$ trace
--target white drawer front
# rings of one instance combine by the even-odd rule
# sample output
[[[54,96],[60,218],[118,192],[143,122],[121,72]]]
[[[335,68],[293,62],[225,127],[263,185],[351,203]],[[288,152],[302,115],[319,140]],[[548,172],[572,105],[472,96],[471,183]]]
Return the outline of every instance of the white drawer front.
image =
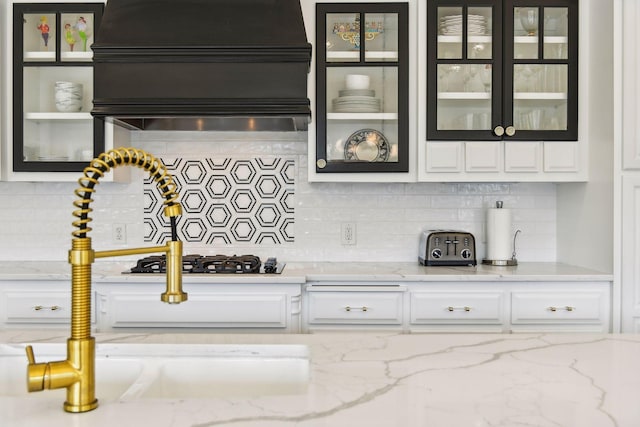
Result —
[[[33,291],[27,292],[13,291],[4,292],[4,301],[6,317],[5,321],[8,323],[69,323],[71,318],[71,295],[70,291]],[[92,320],[96,319],[92,309]]]
[[[504,303],[504,294],[500,292],[443,292],[434,291],[430,292],[415,292],[411,294],[411,324],[455,324],[466,323],[499,324],[503,322]]]
[[[518,291],[512,293],[511,302],[512,306],[511,323],[516,324],[566,323],[601,323],[605,321],[606,299],[603,293],[597,292],[526,292]]]
[[[308,297],[309,314],[308,321],[312,324],[390,324],[397,325],[402,323],[402,310],[403,292],[309,292]]]
[[[261,327],[282,328],[287,327],[287,294],[199,294],[189,293],[189,301],[179,304],[163,304],[156,295],[129,293],[113,293],[108,296],[106,307],[101,308],[109,318],[110,327],[196,327],[257,328]]]

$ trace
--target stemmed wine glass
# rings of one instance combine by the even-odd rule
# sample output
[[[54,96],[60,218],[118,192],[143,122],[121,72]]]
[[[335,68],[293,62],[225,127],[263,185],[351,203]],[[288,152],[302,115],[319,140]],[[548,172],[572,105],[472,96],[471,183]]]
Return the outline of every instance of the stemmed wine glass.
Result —
[[[487,93],[491,92],[492,76],[492,65],[490,64],[486,64],[481,68],[480,73],[480,78],[484,86],[485,90]]]
[[[528,36],[535,36],[538,29],[538,10],[535,8],[519,8],[520,21],[522,26],[525,31],[526,31]]]

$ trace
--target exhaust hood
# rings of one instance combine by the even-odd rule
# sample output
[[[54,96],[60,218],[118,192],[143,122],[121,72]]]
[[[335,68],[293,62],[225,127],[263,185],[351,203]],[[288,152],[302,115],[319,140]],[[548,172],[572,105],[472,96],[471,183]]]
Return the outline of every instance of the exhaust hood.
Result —
[[[132,129],[145,130],[306,130],[311,115],[307,89],[307,79],[311,58],[311,47],[307,39],[299,0],[108,0],[94,44],[94,95],[92,115]]]

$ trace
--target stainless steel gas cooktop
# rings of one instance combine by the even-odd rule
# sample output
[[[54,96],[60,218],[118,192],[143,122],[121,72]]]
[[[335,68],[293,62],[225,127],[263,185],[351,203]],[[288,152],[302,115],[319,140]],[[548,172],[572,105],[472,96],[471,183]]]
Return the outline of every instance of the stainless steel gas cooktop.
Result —
[[[280,274],[284,268],[285,264],[277,262],[276,258],[268,258],[263,264],[258,256],[250,255],[233,256],[223,255],[205,255],[192,254],[183,256],[182,271],[185,274]],[[158,255],[156,256],[148,256],[137,261],[136,265],[124,273],[140,274],[149,273],[166,273],[166,259],[165,255]]]

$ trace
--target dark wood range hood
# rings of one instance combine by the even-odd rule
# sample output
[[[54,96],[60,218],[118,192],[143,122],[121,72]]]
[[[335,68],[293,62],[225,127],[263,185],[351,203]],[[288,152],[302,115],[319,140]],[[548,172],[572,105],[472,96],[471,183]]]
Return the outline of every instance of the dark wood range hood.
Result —
[[[94,100],[93,115],[133,129],[148,130],[306,130],[310,117],[310,106],[307,94],[307,80],[311,58],[311,47],[307,39],[299,0],[107,0],[103,17],[92,48],[94,52]]]

